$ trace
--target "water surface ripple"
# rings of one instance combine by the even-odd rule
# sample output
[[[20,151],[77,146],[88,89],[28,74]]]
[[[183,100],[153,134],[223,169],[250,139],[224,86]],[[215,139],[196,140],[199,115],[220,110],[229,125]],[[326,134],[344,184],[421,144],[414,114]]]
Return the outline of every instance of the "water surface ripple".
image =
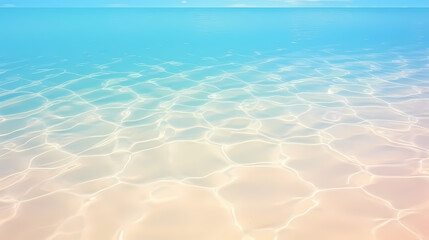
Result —
[[[215,56],[193,56],[188,60],[178,57],[167,58],[130,54],[92,58],[88,54],[85,61],[59,56],[29,57],[11,61],[8,55],[0,60],[0,239],[94,240],[99,239],[202,240],[206,239],[281,240],[339,239],[414,240],[429,239],[429,83],[429,50],[406,48],[343,50],[327,48],[315,50],[296,50],[280,49],[242,53],[231,51]]]

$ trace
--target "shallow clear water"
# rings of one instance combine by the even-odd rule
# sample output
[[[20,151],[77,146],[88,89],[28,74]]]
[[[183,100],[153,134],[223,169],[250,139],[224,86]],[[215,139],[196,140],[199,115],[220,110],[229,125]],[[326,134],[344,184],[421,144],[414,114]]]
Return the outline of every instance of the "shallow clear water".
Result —
[[[0,239],[151,239],[243,239],[247,240],[368,239],[429,239],[429,151],[429,10],[425,9],[0,9]]]

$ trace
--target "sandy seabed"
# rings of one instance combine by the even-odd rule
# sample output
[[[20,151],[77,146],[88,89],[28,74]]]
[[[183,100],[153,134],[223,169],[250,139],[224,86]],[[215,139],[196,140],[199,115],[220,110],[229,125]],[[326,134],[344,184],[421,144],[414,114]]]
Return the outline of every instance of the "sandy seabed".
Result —
[[[359,52],[340,54],[328,50],[317,53],[290,53],[280,50],[274,53],[256,53],[252,55],[228,54],[220,58],[201,58],[198,64],[130,56],[112,59],[105,62],[75,62],[71,59],[41,58],[0,63],[0,239],[96,240],[100,239],[191,240],[273,240],[345,240],[405,240],[429,239],[429,83],[429,60],[427,51],[406,54],[397,49],[391,53]]]

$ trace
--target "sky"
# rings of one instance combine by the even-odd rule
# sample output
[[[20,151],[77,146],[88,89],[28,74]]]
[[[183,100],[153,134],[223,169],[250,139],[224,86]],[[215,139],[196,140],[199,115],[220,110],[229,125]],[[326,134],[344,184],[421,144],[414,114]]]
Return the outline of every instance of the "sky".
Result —
[[[0,7],[429,7],[429,0],[0,0]]]

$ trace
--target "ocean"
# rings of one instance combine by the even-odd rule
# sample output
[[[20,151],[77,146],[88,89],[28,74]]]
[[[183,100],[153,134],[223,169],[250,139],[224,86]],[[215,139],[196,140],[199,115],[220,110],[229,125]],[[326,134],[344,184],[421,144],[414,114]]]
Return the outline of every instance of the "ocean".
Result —
[[[0,8],[0,239],[17,240],[102,240],[112,239],[125,240],[239,240],[332,240],[336,239],[359,240],[429,240],[429,107],[429,9],[405,8],[62,8]]]

